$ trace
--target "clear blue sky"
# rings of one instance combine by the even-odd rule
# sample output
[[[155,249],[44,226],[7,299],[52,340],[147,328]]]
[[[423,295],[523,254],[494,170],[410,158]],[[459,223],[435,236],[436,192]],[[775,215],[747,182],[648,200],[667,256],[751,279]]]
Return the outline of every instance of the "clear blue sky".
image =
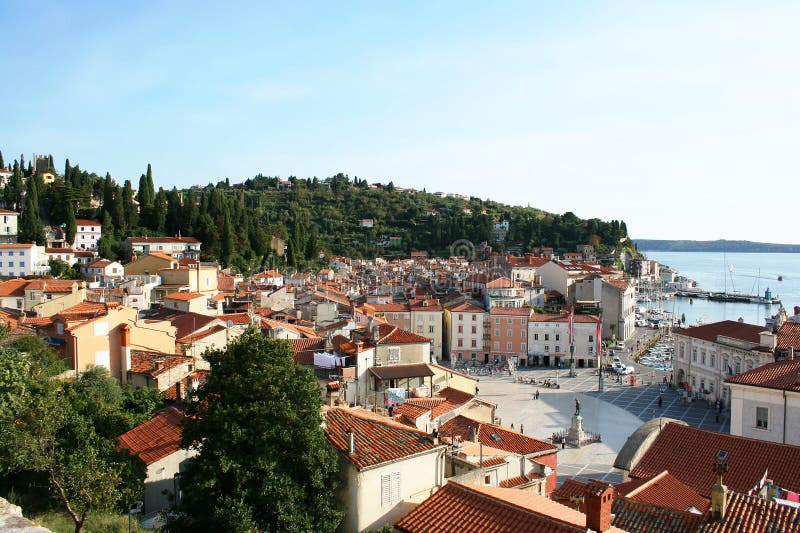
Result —
[[[80,3],[0,2],[1,148],[7,162],[23,153],[52,153],[61,169],[65,157],[87,169],[135,182],[151,161],[157,186],[205,184],[228,176],[234,183],[257,174],[322,178],[339,172],[405,186],[462,193],[584,217],[625,220],[633,238],[736,239],[797,243],[798,156],[800,144],[800,2],[504,2],[196,2],[88,2]]]

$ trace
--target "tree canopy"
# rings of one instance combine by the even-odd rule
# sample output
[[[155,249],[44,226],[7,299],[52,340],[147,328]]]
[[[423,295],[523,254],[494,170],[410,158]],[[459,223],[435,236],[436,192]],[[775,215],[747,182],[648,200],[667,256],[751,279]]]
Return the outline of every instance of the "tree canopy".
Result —
[[[324,436],[320,411],[322,402],[316,379],[311,371],[294,363],[288,343],[264,338],[258,331],[252,329],[223,349],[206,354],[211,366],[211,372],[206,382],[197,392],[197,400],[189,407],[183,433],[183,444],[200,449],[182,477],[183,495],[180,518],[168,525],[167,530],[318,532],[333,531],[344,515],[336,506],[337,458]]]

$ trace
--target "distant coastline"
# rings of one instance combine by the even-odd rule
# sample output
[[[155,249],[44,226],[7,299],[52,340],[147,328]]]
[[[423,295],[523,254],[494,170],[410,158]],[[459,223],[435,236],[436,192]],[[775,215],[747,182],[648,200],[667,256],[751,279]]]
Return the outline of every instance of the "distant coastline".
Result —
[[[643,251],[693,252],[716,252],[739,253],[800,253],[800,244],[788,244],[766,243],[738,240],[718,240],[710,241],[674,240],[632,239],[638,250]]]

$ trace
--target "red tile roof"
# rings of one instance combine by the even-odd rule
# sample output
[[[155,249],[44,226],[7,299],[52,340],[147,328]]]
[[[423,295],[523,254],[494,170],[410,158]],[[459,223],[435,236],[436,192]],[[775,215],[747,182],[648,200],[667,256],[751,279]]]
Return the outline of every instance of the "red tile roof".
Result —
[[[800,533],[800,509],[787,506],[753,496],[748,496],[744,494],[734,493],[728,498],[725,519],[721,521],[708,521],[698,530],[703,533]]]
[[[796,358],[791,360],[784,360],[767,364],[731,377],[725,380],[726,382],[765,388],[800,392],[800,358]]]
[[[460,436],[464,441],[473,439],[473,431],[477,429],[478,433],[478,441],[485,445],[523,455],[537,453],[556,453],[559,447],[546,442],[497,425],[475,420],[462,415],[458,415],[438,428],[441,437],[449,437]]]
[[[137,244],[158,243],[174,243],[199,244],[200,241],[192,237],[128,237],[125,241]]]
[[[376,344],[402,344],[425,343],[429,343],[430,339],[416,334],[398,327],[387,324],[380,324],[378,331],[378,339]]]
[[[25,289],[29,282],[29,280],[19,278],[15,279],[11,279],[6,281],[0,282],[0,297],[24,297],[25,293]]]
[[[402,416],[412,423],[421,416],[430,411],[430,408],[414,403],[407,401],[404,403],[400,404],[393,408],[393,416]]]
[[[12,243],[0,243],[0,249],[29,249],[34,247],[35,243],[22,244]]]
[[[164,299],[179,301],[189,301],[206,296],[200,293],[186,292],[176,292],[164,296]]]
[[[724,483],[733,491],[745,493],[757,485],[767,471],[770,478],[780,487],[800,493],[800,446],[785,445],[700,429],[670,422],[663,428],[649,448],[631,470],[630,478],[649,478],[667,470],[678,479],[705,497],[710,497],[712,484],[717,481],[712,469],[717,451],[724,450],[729,452],[729,471],[724,477]]]
[[[464,302],[448,308],[451,313],[486,313],[485,309],[469,302]]]
[[[707,515],[685,512],[664,508],[641,502],[617,497],[612,504],[613,525],[626,531],[648,533],[685,533],[702,531],[701,527]]]
[[[786,321],[782,324],[777,335],[777,343],[776,348],[780,350],[787,350],[791,347],[800,353],[800,323]]]
[[[131,353],[131,368],[128,372],[155,377],[180,365],[192,363],[192,357],[134,350]]]
[[[150,420],[136,427],[125,433],[118,438],[118,449],[127,449],[133,454],[139,456],[147,466],[179,450],[181,438],[181,426],[184,414],[173,407],[171,407],[159,413]]]
[[[688,511],[692,507],[703,513],[709,509],[710,501],[703,497],[690,487],[671,475],[666,471],[647,480],[634,480],[615,486],[616,494],[621,497],[679,511]]]
[[[71,293],[73,285],[77,285],[79,288],[84,285],[84,281],[72,280],[62,280],[38,278],[30,281],[29,282],[25,290],[39,290],[48,293]]]
[[[695,338],[708,341],[716,342],[719,335],[749,342],[759,344],[760,340],[760,333],[767,330],[764,326],[753,325],[730,320],[717,322],[684,329],[675,332],[676,334]]]
[[[528,321],[535,322],[551,322],[568,323],[569,319],[569,314],[543,314],[533,313]],[[595,323],[598,321],[598,317],[593,315],[575,314],[573,316],[573,323]]]
[[[490,310],[490,314],[493,316],[497,315],[504,316],[518,316],[527,317],[531,315],[533,311],[529,308],[511,308],[497,307]]]
[[[294,359],[297,363],[310,366],[314,364],[314,359],[313,354],[316,352],[321,352],[325,350],[326,339],[317,337],[312,338],[290,339],[286,340],[289,343],[294,354]]]
[[[443,446],[434,444],[429,434],[387,418],[379,416],[361,409],[332,408],[327,412],[325,434],[332,445],[347,456],[359,470],[376,466],[391,461],[403,459],[413,455],[434,450]],[[349,441],[348,430],[353,430],[355,434],[355,453],[349,454]]]
[[[85,219],[76,219],[75,222],[77,226],[101,226],[101,223],[95,220]]]
[[[508,488],[468,485],[451,481],[407,514],[394,527],[406,533],[448,533],[456,531],[460,533],[510,533],[533,532],[551,533],[586,532],[586,517],[583,513],[529,491]],[[609,531],[616,533],[622,531],[612,526]]]
[[[588,484],[575,478],[567,478],[560,487],[559,487],[551,494],[551,498],[557,501],[562,501],[569,502],[571,497],[576,497],[581,496],[585,493],[587,485]]]

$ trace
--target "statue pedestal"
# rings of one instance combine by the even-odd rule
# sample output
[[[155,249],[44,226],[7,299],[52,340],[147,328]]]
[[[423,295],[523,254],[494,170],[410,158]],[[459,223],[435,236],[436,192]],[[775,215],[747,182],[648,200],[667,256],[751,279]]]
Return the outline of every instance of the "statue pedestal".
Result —
[[[581,443],[586,440],[586,435],[583,428],[583,416],[577,415],[572,417],[572,421],[571,426],[567,434],[567,438],[570,442]]]

